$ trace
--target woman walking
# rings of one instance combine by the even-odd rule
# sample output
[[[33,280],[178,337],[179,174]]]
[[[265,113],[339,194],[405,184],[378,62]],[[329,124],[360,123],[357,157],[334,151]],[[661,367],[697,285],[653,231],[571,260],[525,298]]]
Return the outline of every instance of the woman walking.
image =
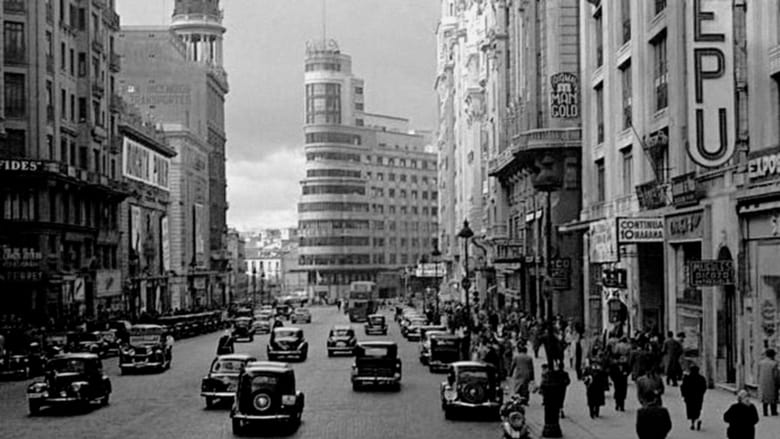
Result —
[[[704,395],[707,388],[707,384],[705,378],[699,374],[699,367],[693,364],[690,368],[689,373],[683,378],[681,388],[681,393],[686,405],[686,411],[687,417],[690,422],[690,430],[701,430],[702,422],[700,418],[703,402]]]
[[[724,421],[729,424],[727,431],[727,439],[755,439],[755,426],[759,420],[757,408],[750,402],[749,396],[747,391],[743,389],[738,392],[737,397],[737,402],[731,405],[724,415]]]
[[[609,388],[607,373],[603,368],[600,361],[593,359],[590,365],[586,371],[584,380],[586,387],[586,395],[591,419],[599,417],[600,407],[605,404],[605,397],[604,392]]]

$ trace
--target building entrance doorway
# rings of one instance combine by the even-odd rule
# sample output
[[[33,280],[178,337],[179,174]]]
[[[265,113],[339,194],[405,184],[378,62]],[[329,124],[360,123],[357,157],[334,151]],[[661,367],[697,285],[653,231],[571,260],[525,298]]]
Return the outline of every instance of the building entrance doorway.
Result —
[[[718,373],[718,377],[728,383],[736,383],[736,373],[737,357],[736,353],[737,339],[737,329],[736,290],[734,285],[726,285],[720,289],[720,299],[718,304],[717,317],[717,347],[718,345],[717,358],[718,368],[722,369]],[[725,247],[720,250],[718,257],[719,260],[732,260],[730,251]]]

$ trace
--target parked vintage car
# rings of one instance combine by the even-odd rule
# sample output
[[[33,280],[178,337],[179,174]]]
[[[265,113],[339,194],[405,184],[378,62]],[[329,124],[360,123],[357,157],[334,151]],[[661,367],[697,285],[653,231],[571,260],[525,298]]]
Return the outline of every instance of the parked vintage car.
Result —
[[[367,321],[364,326],[365,334],[368,335],[387,335],[388,331],[388,328],[385,316],[382,314],[372,314],[368,316]]]
[[[217,400],[233,400],[238,387],[238,379],[240,374],[249,362],[254,362],[258,359],[248,354],[230,354],[228,355],[219,355],[213,360],[207,376],[202,379],[201,390],[201,394],[205,399],[205,404],[207,408],[211,408]]]
[[[307,323],[311,323],[312,319],[311,312],[306,308],[298,308],[293,311],[290,318],[292,324],[296,324],[300,322]]]
[[[352,355],[354,348],[357,344],[357,340],[354,329],[348,325],[335,325],[330,331],[326,344],[329,358],[330,357],[338,353],[346,353]]]
[[[463,339],[456,335],[447,333],[431,332],[429,336],[429,346],[428,363],[429,371],[434,373],[448,369],[452,363],[456,362],[461,360],[461,356],[463,345]]]
[[[300,424],[304,407],[304,393],[296,390],[295,375],[293,370],[287,363],[275,362],[249,362],[238,378],[238,387],[233,405],[230,414],[234,434],[241,435],[253,424],[264,423],[286,423],[295,429]]]
[[[30,358],[26,353],[18,352],[13,352],[6,350],[0,356],[0,378],[25,379],[31,377],[31,369]]]
[[[398,356],[397,344],[392,341],[367,341],[358,343],[354,349],[355,360],[352,366],[351,379],[353,390],[357,391],[368,385],[383,386],[389,386],[396,390],[401,390],[402,365],[401,360]]]
[[[402,332],[408,341],[416,342],[420,340],[421,334],[421,329],[426,326],[428,326],[427,321],[424,317],[420,318],[415,318],[411,319],[409,324],[406,328],[405,332]]]
[[[422,365],[427,365],[430,357],[430,350],[431,336],[438,334],[447,334],[446,330],[440,329],[430,329],[428,330],[422,331],[420,339],[418,346],[419,354],[419,360]]]
[[[140,324],[132,326],[129,332],[129,341],[120,353],[119,364],[121,373],[125,374],[131,370],[153,368],[161,371],[171,367],[173,338],[167,328],[159,325],[147,324]]]
[[[503,402],[503,390],[495,368],[485,363],[473,361],[459,361],[451,364],[446,382],[441,383],[440,391],[442,408],[446,419],[452,419],[465,411],[486,412],[495,418],[499,418],[499,412]]]
[[[29,385],[27,393],[30,415],[37,415],[43,406],[63,405],[88,405],[94,403],[98,403],[102,406],[108,405],[112,387],[109,379],[103,372],[101,359],[96,354],[82,353],[58,355],[48,362],[43,380],[36,381]]]
[[[252,318],[248,317],[239,317],[235,319],[232,332],[232,335],[235,341],[240,341],[245,340],[253,343],[254,337],[254,332],[252,326]]]
[[[304,334],[302,329],[294,327],[281,327],[273,329],[267,347],[267,356],[269,361],[275,361],[281,358],[294,358],[300,361],[306,361],[308,353],[308,343],[305,339]]]

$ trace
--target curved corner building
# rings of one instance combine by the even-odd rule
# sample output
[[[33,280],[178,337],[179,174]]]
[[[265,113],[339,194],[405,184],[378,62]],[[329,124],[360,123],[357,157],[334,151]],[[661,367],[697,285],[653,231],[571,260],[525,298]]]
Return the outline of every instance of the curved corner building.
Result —
[[[401,291],[403,268],[417,263],[420,257],[431,253],[437,231],[437,207],[436,156],[432,151],[429,134],[409,131],[407,119],[368,113],[364,110],[364,80],[352,76],[350,56],[341,53],[334,40],[307,43],[305,66],[305,133],[306,175],[302,182],[302,194],[299,206],[299,266],[308,273],[309,293],[332,300],[346,295],[350,282],[361,280],[376,281],[382,297],[395,296]]]

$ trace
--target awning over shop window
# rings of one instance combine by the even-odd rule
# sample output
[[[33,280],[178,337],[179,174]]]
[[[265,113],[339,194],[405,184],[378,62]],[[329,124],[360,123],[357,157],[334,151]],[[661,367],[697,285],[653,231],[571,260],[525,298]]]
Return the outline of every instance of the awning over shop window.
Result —
[[[579,233],[587,231],[589,229],[589,225],[594,221],[592,220],[575,220],[559,225],[558,226],[558,233]]]

